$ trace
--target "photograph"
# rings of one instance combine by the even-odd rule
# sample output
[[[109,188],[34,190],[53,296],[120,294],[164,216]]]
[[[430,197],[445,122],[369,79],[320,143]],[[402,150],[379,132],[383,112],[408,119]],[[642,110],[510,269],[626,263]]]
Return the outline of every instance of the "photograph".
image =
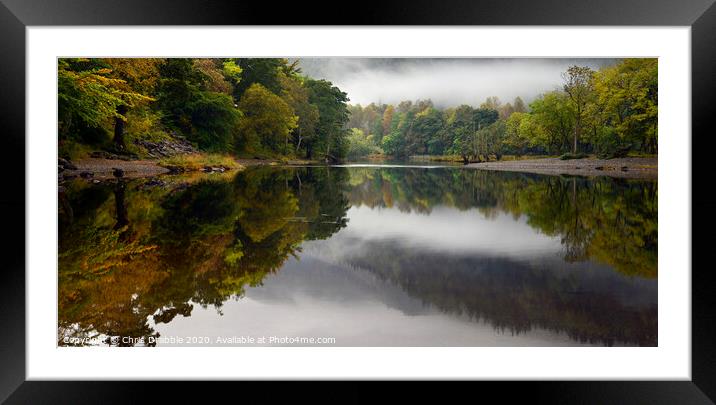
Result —
[[[491,392],[504,401],[561,404],[716,404],[716,295],[707,256],[716,200],[708,191],[716,78],[716,0],[577,0],[493,2],[470,1],[361,4],[350,9],[264,2],[173,0],[0,0],[0,43],[6,57],[0,66],[5,179],[0,201],[7,236],[0,298],[4,334],[0,348],[0,404],[166,402],[167,385],[187,402],[230,396],[365,400],[391,397],[357,386],[367,382],[420,382],[417,397],[426,398],[429,382],[459,381],[469,391]],[[327,382],[348,394],[301,390],[299,382]],[[465,397],[457,390],[440,390],[443,403]],[[261,390],[273,381],[292,390]],[[405,403],[406,389],[395,396]]]
[[[291,57],[279,58],[233,57],[201,58],[57,58],[57,267],[57,346],[172,346],[451,347],[658,346],[658,58],[479,58]]]

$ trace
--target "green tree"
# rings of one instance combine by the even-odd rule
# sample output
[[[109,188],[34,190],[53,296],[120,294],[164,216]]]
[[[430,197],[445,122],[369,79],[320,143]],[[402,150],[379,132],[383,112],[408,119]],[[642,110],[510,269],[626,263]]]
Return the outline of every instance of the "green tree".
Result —
[[[465,163],[469,162],[472,149],[472,139],[474,134],[477,129],[475,120],[474,109],[468,105],[461,105],[449,113],[446,125],[446,132],[450,135],[451,139],[449,153],[460,155]]]
[[[358,159],[372,154],[382,152],[379,148],[375,146],[370,136],[365,135],[363,131],[357,128],[352,128],[349,136],[348,134],[348,146],[347,157],[351,159]]]
[[[614,66],[605,68],[594,74],[594,87],[596,95],[596,109],[602,113],[601,125],[613,127],[619,143],[626,143],[635,148],[644,150],[656,154],[657,148],[658,100],[658,59],[633,58],[624,60]]]
[[[508,153],[512,153],[519,156],[525,153],[531,144],[534,137],[532,131],[535,128],[531,128],[528,121],[532,119],[532,115],[522,112],[514,112],[505,122],[505,136],[503,140],[503,146]]]
[[[282,152],[292,130],[297,126],[298,118],[288,104],[282,99],[258,83],[254,83],[244,93],[239,104],[239,108],[245,116],[240,120],[238,135],[236,142],[237,150],[251,153],[260,152],[266,150],[273,152]]]
[[[157,107],[162,113],[165,124],[170,128],[178,130],[201,148],[207,150],[224,151],[231,149],[233,140],[241,113],[235,107],[232,98],[226,94],[203,90],[216,86],[208,76],[198,68],[192,59],[173,58],[168,60],[160,68],[161,79],[159,85]]]
[[[309,91],[309,101],[318,108],[319,116],[315,137],[306,140],[307,157],[312,158],[317,152],[328,159],[336,160],[344,157],[347,151],[347,142],[346,138],[348,131],[345,126],[349,118],[349,112],[347,106],[348,99],[347,94],[328,81],[308,79],[304,84]]]
[[[291,76],[281,73],[279,77],[282,88],[281,96],[288,105],[293,109],[294,113],[298,118],[297,125],[292,131],[292,137],[295,142],[295,149],[297,153],[300,149],[304,138],[311,138],[315,137],[316,127],[319,120],[319,112],[318,107],[310,103],[308,89],[304,87],[303,82],[304,79],[298,76]]]
[[[243,71],[240,66],[238,66],[234,60],[227,59],[229,60],[222,60],[222,70],[225,78],[230,81],[233,85],[237,85],[241,80],[241,76]]]
[[[211,92],[201,92],[186,105],[190,113],[192,129],[188,138],[193,141],[202,149],[212,151],[230,151],[242,116],[241,112],[234,106],[233,99],[227,94]]]
[[[383,137],[381,144],[382,148],[387,154],[398,157],[404,157],[408,156],[407,139],[406,135],[411,129],[412,121],[407,113],[398,113],[393,115],[393,119],[394,123],[389,134]]]
[[[529,134],[532,145],[540,147],[549,153],[560,153],[569,150],[570,136],[574,134],[575,121],[577,115],[574,104],[566,93],[559,91],[553,91],[544,94],[536,99],[530,104],[531,116],[529,123],[532,127]]]
[[[413,144],[407,146],[415,153],[421,154],[430,153],[431,145],[431,141],[437,137],[444,124],[442,115],[440,111],[433,107],[429,107],[416,114],[413,129],[414,138],[409,141]]]
[[[229,60],[229,69],[236,65],[241,71],[241,80],[234,87],[234,96],[235,100],[240,100],[245,92],[255,83],[261,84],[262,86],[275,94],[280,94],[281,90],[281,83],[278,74],[288,66],[288,60],[281,58],[243,58],[237,59]]]
[[[582,123],[584,114],[593,95],[592,79],[594,72],[590,67],[582,67],[574,65],[570,67],[563,75],[564,82],[563,89],[568,94],[574,113],[574,127],[573,146],[572,153],[576,154],[579,140],[581,135],[583,123]]]
[[[190,134],[192,130],[191,113],[187,106],[198,96],[205,76],[195,68],[192,60],[181,58],[169,58],[160,68],[160,78],[156,107],[162,114],[164,123],[170,128],[179,130],[186,135]]]

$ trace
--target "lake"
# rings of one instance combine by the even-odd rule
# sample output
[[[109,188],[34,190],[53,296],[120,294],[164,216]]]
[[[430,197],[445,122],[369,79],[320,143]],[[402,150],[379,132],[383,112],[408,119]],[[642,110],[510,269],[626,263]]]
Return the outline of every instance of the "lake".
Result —
[[[656,181],[538,175],[477,170],[460,167],[393,165],[348,165],[328,167],[251,167],[239,172],[184,175],[95,184],[82,180],[65,183],[59,202],[58,345],[177,346],[267,345],[306,346],[657,346],[657,185]]]

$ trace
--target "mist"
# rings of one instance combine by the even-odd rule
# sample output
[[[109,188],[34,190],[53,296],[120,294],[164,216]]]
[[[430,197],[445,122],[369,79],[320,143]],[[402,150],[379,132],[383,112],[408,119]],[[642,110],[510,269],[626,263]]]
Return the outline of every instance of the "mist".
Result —
[[[300,58],[300,65],[304,73],[312,77],[329,80],[349,95],[351,104],[387,103],[394,104],[404,100],[431,99],[435,105],[442,108],[466,104],[477,106],[491,96],[496,96],[503,102],[511,102],[518,96],[528,103],[543,92],[560,88],[562,83],[562,73],[571,65],[589,66],[595,69],[616,63],[618,59],[495,59],[473,58],[469,59],[383,58]]]

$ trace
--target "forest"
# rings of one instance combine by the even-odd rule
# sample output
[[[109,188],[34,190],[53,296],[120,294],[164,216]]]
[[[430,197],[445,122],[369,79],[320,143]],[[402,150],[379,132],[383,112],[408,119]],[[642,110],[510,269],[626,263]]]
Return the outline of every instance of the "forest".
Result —
[[[58,127],[60,156],[68,159],[85,156],[89,151],[98,149],[123,155],[145,157],[145,143],[182,138],[201,151],[250,158],[292,158],[331,162],[377,155],[403,159],[415,155],[454,156],[465,162],[500,160],[503,156],[547,155],[577,158],[592,154],[605,158],[657,153],[658,59],[624,59],[614,65],[597,69],[574,65],[562,73],[562,87],[541,94],[529,103],[518,97],[504,104],[496,97],[489,97],[478,107],[463,104],[439,109],[430,99],[387,104],[349,105],[348,95],[329,81],[308,77],[302,73],[298,60],[275,58],[154,59],[144,58],[58,59]]]
[[[226,58],[204,59],[177,58],[163,59],[139,58],[58,59],[58,115],[59,155],[65,158],[81,157],[89,151],[98,149],[119,154],[142,157],[146,152],[142,147],[144,143],[183,138],[201,151],[228,154],[239,157],[294,157],[336,160],[344,157],[347,150],[347,123],[349,116],[347,95],[330,82],[303,76],[297,62],[279,58],[235,59]]]
[[[396,105],[383,104],[351,105],[348,125],[351,129],[349,156],[358,157],[382,152],[395,157],[405,157],[417,155],[447,155],[458,156],[465,162],[478,162],[493,159],[499,160],[505,155],[560,155],[564,158],[578,158],[590,153],[605,158],[625,156],[629,153],[657,154],[658,59],[624,59],[614,65],[595,70],[584,66],[572,66],[562,73],[563,82],[560,88],[543,93],[528,104],[519,96],[511,102],[503,103],[496,97],[489,97],[478,107],[463,105],[441,109],[436,107],[431,100],[403,101]]]

